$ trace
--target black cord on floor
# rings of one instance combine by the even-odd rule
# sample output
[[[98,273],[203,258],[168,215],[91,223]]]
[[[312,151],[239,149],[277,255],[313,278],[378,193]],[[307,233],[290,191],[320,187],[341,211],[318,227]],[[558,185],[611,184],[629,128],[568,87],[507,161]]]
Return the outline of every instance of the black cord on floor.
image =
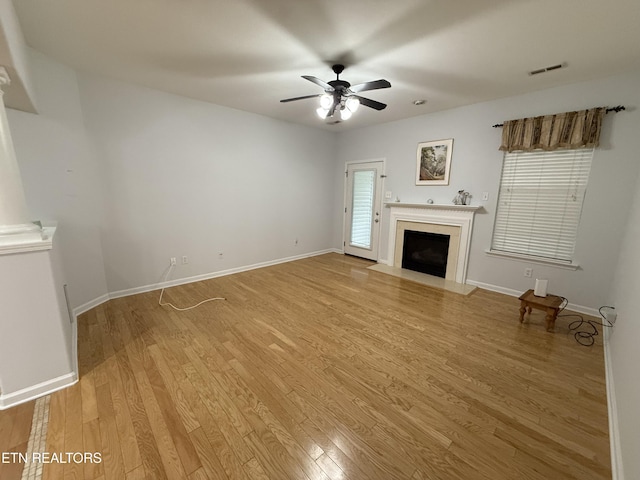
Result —
[[[597,327],[598,326],[609,328],[613,327],[613,325],[605,316],[601,311],[605,308],[615,309],[614,307],[608,306],[603,306],[599,308],[599,313],[602,319],[601,322],[590,320],[585,320],[582,315],[577,314],[557,315],[560,317],[575,317],[579,318],[569,324],[569,330],[574,332],[574,337],[579,344],[587,347],[592,346],[595,342],[595,336],[599,335]],[[568,301],[565,297],[561,297],[563,300],[559,312],[562,312],[566,308]]]

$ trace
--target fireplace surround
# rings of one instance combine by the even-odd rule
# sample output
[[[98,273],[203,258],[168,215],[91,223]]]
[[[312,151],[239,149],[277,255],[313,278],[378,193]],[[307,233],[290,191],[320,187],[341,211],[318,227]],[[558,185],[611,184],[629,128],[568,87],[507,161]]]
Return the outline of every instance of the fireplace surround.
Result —
[[[408,230],[449,236],[449,245],[445,279],[464,284],[466,279],[468,260],[474,216],[480,206],[391,203],[386,205],[390,210],[390,218],[388,252],[388,264],[395,267],[402,267],[402,256],[404,240],[404,232]]]

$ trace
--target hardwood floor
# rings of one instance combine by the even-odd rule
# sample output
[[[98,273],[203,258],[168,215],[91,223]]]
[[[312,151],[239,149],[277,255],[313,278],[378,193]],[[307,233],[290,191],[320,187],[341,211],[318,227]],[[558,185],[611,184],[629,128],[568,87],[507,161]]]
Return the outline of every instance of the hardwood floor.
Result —
[[[157,306],[158,291],[110,301],[79,317],[80,383],[51,396],[47,452],[102,452],[103,463],[46,464],[43,478],[311,480],[418,479],[611,479],[602,341],[589,348],[578,345],[566,329],[570,319],[558,317],[555,334],[544,331],[544,314],[535,312],[525,324],[519,324],[519,300],[480,289],[466,297],[365,269],[372,263],[335,253],[174,288],[165,293],[166,300],[181,306],[215,295],[227,298],[183,313]]]
[[[35,403],[35,401],[31,401],[17,406],[7,410],[0,411],[0,479],[20,479],[24,464],[18,460],[18,455],[26,453],[30,434]]]

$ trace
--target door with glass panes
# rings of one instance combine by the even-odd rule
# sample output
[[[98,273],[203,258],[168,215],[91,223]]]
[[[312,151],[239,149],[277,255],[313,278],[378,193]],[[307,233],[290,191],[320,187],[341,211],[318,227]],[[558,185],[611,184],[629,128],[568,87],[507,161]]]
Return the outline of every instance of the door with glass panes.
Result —
[[[378,260],[378,250],[381,214],[381,194],[383,165],[382,161],[361,163],[352,163],[347,165],[347,173],[346,182],[347,186],[345,212],[345,228],[344,249],[345,253],[372,260]]]

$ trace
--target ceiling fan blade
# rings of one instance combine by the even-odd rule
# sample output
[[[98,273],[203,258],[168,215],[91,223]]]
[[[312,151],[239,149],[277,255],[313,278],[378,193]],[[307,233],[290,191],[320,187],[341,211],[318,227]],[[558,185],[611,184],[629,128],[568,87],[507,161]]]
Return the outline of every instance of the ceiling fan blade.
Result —
[[[335,90],[334,89],[331,85],[324,81],[313,76],[302,76],[302,78],[312,82],[326,90],[331,91]]]
[[[316,98],[321,96],[323,94],[314,94],[316,95],[311,95],[296,97],[280,100],[281,103],[283,103],[300,100],[312,98]]]
[[[349,87],[349,90],[354,93],[378,89],[390,88],[392,86],[387,80],[382,79],[374,81],[359,84]]]
[[[360,102],[363,105],[372,108],[376,110],[381,110],[385,109],[387,105],[383,103],[363,97],[356,95],[352,95],[351,97],[357,98]]]

